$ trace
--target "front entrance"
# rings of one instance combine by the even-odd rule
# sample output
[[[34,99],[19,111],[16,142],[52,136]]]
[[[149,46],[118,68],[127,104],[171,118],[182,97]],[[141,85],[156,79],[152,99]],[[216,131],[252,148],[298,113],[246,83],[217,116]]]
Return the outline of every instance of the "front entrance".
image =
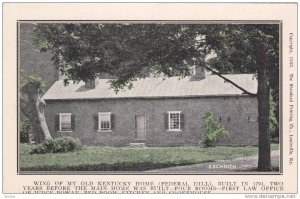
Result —
[[[136,139],[139,140],[145,140],[146,138],[146,114],[137,114],[135,117],[135,121],[136,135]]]

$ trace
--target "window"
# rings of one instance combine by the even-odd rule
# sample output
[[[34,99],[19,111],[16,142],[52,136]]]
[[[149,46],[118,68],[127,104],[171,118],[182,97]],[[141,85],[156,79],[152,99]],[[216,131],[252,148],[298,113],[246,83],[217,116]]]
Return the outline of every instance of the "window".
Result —
[[[110,131],[112,129],[111,126],[111,113],[109,112],[99,112],[98,115],[98,130],[101,131]]]
[[[175,131],[181,130],[181,112],[179,111],[169,111],[168,114],[168,122],[169,126],[168,130]]]
[[[219,117],[219,122],[222,122],[222,117]]]
[[[72,124],[71,119],[72,113],[59,113],[59,131],[64,132],[68,131],[72,131]]]

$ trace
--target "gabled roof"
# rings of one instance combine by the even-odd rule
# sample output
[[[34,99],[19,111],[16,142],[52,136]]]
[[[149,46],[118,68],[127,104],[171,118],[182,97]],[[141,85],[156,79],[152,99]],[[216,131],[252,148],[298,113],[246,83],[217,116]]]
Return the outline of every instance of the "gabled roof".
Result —
[[[165,81],[162,77],[156,78],[149,78],[139,79],[133,82],[133,88],[130,90],[120,91],[116,94],[110,87],[109,83],[107,83],[109,79],[97,79],[98,83],[94,89],[86,89],[83,82],[76,84],[71,83],[67,86],[64,86],[63,80],[56,81],[46,93],[43,97],[44,100],[63,100],[86,99],[97,99],[120,98],[148,98],[171,97],[181,97],[214,96],[223,96],[242,95],[243,92],[229,83],[223,81],[223,79],[216,75],[206,75],[205,79],[197,81],[189,81],[190,77],[180,79],[177,77],[166,78]],[[257,80],[253,74],[232,74],[223,76],[227,78],[251,93],[257,93]]]

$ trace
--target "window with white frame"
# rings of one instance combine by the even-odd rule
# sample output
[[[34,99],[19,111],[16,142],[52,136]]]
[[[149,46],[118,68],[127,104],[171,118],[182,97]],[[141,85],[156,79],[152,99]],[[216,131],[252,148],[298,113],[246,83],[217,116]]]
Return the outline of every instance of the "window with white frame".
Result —
[[[173,131],[180,130],[181,130],[180,122],[181,122],[180,120],[181,116],[180,118],[181,111],[169,111],[168,114],[168,122],[169,130],[175,130]]]
[[[72,123],[71,121],[72,113],[59,113],[59,130],[63,132],[66,131],[72,131]]]
[[[99,112],[98,115],[98,130],[101,131],[107,131],[111,130],[111,112]]]

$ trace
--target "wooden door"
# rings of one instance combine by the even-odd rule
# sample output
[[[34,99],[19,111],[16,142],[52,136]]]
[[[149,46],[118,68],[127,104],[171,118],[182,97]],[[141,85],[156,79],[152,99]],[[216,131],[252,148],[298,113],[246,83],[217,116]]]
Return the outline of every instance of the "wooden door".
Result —
[[[144,114],[139,114],[135,116],[136,128],[136,139],[141,140],[145,140],[146,138],[146,115]]]

